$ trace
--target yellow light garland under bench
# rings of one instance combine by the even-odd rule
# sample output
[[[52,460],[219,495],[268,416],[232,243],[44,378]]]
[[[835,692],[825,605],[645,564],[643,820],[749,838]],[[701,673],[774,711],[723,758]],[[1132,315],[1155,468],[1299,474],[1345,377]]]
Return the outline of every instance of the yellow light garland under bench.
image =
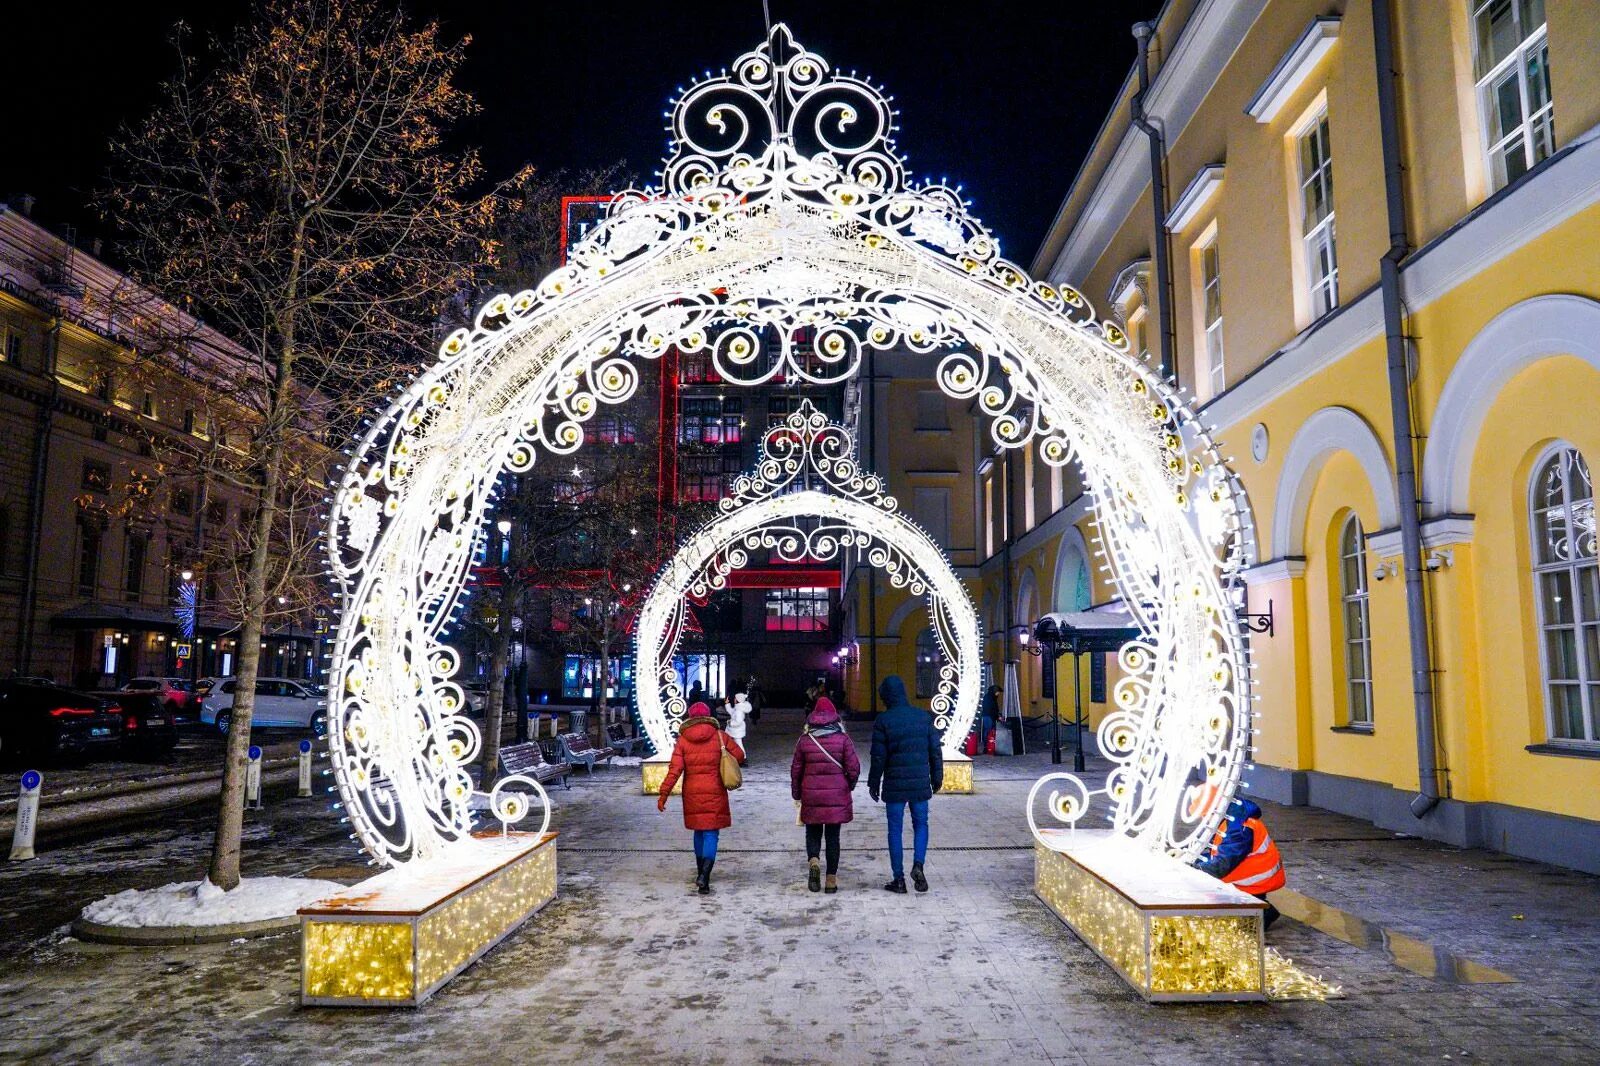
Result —
[[[393,868],[299,911],[302,934],[302,1005],[359,1006],[417,1006],[553,899],[557,889],[556,834],[486,833],[427,863]]]
[[[1151,851],[1121,834],[1099,831],[1046,830],[1036,845],[1036,894],[1095,952],[1149,1001],[1264,1000],[1266,996],[1262,922],[1265,904],[1166,855]]]

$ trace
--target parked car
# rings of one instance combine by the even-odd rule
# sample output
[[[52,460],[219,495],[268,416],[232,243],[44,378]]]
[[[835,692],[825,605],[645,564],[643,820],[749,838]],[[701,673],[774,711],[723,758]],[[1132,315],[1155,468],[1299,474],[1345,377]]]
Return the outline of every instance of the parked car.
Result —
[[[255,685],[255,697],[252,719],[253,726],[309,729],[316,736],[325,735],[327,719],[324,694],[317,686],[305,681],[281,678],[257,678]],[[200,715],[202,724],[213,725],[226,736],[231,727],[236,682],[235,678],[214,678],[201,707]]]
[[[154,690],[126,691],[118,694],[123,723],[122,744],[124,751],[141,755],[164,755],[175,749],[179,742],[178,722],[169,709],[169,704]]]
[[[466,704],[465,712],[469,717],[482,718],[487,705],[488,683],[486,679],[470,679],[461,683]]]
[[[116,750],[122,739],[124,723],[120,706],[113,700],[78,692],[48,682],[0,680],[0,751],[44,759]]]
[[[198,723],[201,698],[190,681],[180,677],[137,677],[127,681],[119,691],[119,695],[128,694],[153,695],[157,705],[163,708],[167,716],[176,726]]]

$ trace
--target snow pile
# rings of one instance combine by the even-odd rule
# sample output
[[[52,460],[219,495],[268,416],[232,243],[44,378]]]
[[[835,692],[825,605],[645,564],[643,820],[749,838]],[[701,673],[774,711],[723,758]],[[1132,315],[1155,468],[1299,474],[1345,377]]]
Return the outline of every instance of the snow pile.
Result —
[[[638,757],[620,756],[616,756],[610,761],[610,765],[617,767],[635,767],[640,766],[643,760]]]
[[[85,922],[128,928],[191,926],[214,926],[262,921],[293,916],[300,908],[340,891],[344,886],[332,881],[289,877],[269,876],[243,879],[234,891],[225,891],[206,880],[174,883],[147,890],[127,890],[101,899],[87,906],[80,915]]]

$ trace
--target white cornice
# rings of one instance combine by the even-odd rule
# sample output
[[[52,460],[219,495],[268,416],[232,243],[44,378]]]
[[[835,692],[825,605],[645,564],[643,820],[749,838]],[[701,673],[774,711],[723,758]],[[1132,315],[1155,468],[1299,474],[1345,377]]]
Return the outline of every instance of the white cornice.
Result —
[[[1259,123],[1270,123],[1279,115],[1284,107],[1310,76],[1317,65],[1338,39],[1341,19],[1337,16],[1320,16],[1313,18],[1298,40],[1281,59],[1244,110]]]
[[[1402,264],[1402,292],[1408,308],[1413,314],[1477,274],[1578,213],[1600,203],[1600,125],[1590,129],[1539,170],[1414,253]],[[1207,426],[1236,426],[1363,344],[1383,335],[1381,294],[1375,286],[1287,343],[1236,385],[1200,409]]]
[[[1123,268],[1113,282],[1110,293],[1110,301],[1113,307],[1123,308],[1139,288],[1142,275],[1148,274],[1150,267],[1150,259],[1146,257],[1134,261]]]
[[[1167,231],[1178,232],[1187,227],[1220,189],[1224,179],[1225,166],[1219,162],[1202,166],[1174,203],[1167,220]]]
[[[1364,539],[1365,547],[1375,558],[1382,560],[1399,557],[1403,551],[1403,537],[1401,528],[1395,527],[1367,534]]]
[[[1421,525],[1421,536],[1422,546],[1427,549],[1456,544],[1471,544],[1474,535],[1475,515],[1447,515],[1426,521]]]
[[[1266,0],[1203,0],[1181,30],[1169,55],[1156,74],[1146,100],[1147,115],[1162,128],[1169,149],[1177,141],[1266,4]],[[1149,183],[1148,156],[1143,134],[1130,126],[1125,129],[1108,165],[1100,176],[1060,250],[1042,276],[1054,282],[1072,284],[1086,277]],[[1033,273],[1041,277],[1040,263],[1034,262]]]
[[[1306,561],[1304,557],[1286,557],[1265,562],[1244,571],[1242,576],[1248,585],[1255,586],[1303,577],[1306,569]]]

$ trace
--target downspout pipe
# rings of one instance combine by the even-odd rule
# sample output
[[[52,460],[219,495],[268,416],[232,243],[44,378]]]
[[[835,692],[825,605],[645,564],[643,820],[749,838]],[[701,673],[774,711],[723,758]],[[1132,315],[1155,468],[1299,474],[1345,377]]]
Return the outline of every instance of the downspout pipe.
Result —
[[[1150,86],[1149,47],[1156,28],[1154,22],[1140,22],[1133,26],[1132,31],[1138,43],[1138,90],[1131,100],[1131,121],[1148,139],[1151,194],[1154,223],[1152,241],[1159,301],[1160,370],[1163,379],[1176,380],[1175,354],[1176,342],[1172,279],[1167,228],[1166,186],[1164,169],[1165,151],[1163,133],[1148,118],[1143,105]]]
[[[1389,0],[1372,0],[1376,76],[1387,215],[1391,243],[1380,263],[1380,284],[1386,343],[1389,392],[1395,454],[1416,729],[1419,794],[1409,803],[1413,815],[1421,820],[1441,801],[1431,643],[1422,564],[1421,525],[1416,469],[1409,372],[1400,285],[1400,266],[1410,251],[1402,180],[1392,19]]]

